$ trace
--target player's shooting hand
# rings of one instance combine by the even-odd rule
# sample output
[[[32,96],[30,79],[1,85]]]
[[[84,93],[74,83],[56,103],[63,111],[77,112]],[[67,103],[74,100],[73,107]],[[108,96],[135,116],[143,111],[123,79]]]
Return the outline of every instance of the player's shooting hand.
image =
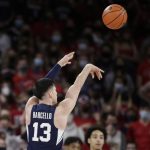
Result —
[[[94,79],[95,75],[96,75],[99,80],[102,79],[102,73],[103,73],[105,72],[101,69],[91,64],[91,69],[90,73],[93,79]]]
[[[74,53],[76,52],[72,52],[68,54],[67,54],[61,59],[58,61],[58,64],[62,67],[66,66],[67,64],[71,64],[71,60],[74,56]]]

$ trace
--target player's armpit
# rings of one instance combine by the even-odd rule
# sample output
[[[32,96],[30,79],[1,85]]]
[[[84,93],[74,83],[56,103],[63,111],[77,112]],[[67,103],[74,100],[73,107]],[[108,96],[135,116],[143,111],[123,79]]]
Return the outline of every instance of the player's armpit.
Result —
[[[59,109],[60,114],[65,116],[70,114],[74,107],[75,107],[76,101],[69,98],[64,99],[62,102],[61,101],[57,107],[58,111]]]
[[[26,107],[35,105],[39,103],[39,99],[37,97],[33,96],[27,101],[26,106]]]

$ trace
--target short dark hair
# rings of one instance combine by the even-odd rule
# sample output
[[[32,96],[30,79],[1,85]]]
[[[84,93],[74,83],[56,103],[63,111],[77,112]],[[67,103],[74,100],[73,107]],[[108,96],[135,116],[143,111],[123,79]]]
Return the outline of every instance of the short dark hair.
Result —
[[[54,86],[54,81],[50,80],[52,79],[44,78],[39,79],[35,84],[35,87],[33,89],[33,93],[37,98],[41,99],[45,93],[48,89]]]
[[[106,130],[105,129],[97,125],[95,126],[90,127],[88,130],[87,130],[85,138],[87,139],[85,139],[87,144],[89,144],[88,141],[89,137],[90,138],[93,131],[98,130],[103,133],[104,137],[104,140],[106,140],[106,135],[107,137]]]
[[[82,144],[82,142],[80,138],[78,137],[69,137],[65,140],[64,145],[70,145],[70,144],[78,142],[80,144]]]

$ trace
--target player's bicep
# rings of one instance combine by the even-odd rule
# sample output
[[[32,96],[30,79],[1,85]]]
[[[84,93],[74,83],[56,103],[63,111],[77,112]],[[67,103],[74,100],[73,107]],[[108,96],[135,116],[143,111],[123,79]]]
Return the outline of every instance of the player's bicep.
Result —
[[[65,99],[69,99],[68,98],[76,100],[78,97],[80,90],[80,85],[77,83],[76,83],[72,85],[68,90],[66,94]]]

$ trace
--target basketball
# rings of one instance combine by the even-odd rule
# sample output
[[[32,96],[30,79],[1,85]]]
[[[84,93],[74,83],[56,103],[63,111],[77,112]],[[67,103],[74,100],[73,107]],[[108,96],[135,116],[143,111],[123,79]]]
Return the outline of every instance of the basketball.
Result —
[[[114,30],[122,28],[126,23],[127,21],[127,16],[128,18],[126,10],[121,5],[115,4],[111,4],[113,5],[109,5],[108,8],[107,6],[103,12],[102,17],[103,22],[105,25],[107,27]]]

